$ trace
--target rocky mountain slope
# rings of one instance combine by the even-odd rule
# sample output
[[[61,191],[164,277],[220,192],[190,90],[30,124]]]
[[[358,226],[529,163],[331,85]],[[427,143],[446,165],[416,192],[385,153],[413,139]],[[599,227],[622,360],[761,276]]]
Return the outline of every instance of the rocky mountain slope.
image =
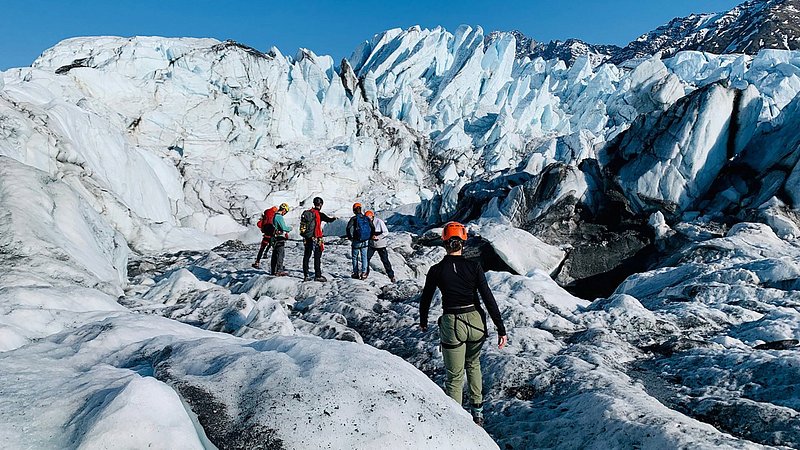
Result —
[[[574,39],[564,41],[538,42],[518,31],[507,32],[517,39],[517,57],[559,59],[571,66],[580,56],[589,55],[594,66],[606,62],[619,65],[631,59],[649,57],[660,52],[664,58],[670,57],[681,51],[693,50],[718,54],[729,54],[740,53],[754,55],[763,49],[798,50],[800,45],[800,0],[749,0],[728,11],[719,13],[694,14],[676,19],[641,36],[623,47],[592,44]],[[486,37],[491,41],[507,33],[493,32]]]
[[[674,19],[667,24],[643,35],[623,48],[609,60],[613,63],[621,63],[628,59],[649,56],[659,52],[668,57],[684,50],[694,50],[718,54],[733,53],[755,54],[762,49],[774,49],[795,50],[800,49],[800,0],[750,0],[726,12],[715,14],[697,14]]]
[[[546,60],[557,59],[564,61],[570,66],[580,57],[587,55],[593,65],[597,66],[615,56],[621,51],[620,47],[613,45],[598,45],[590,44],[578,39],[568,39],[564,41],[555,40],[546,43],[537,41],[516,30],[505,33],[496,31],[487,34],[485,42],[489,43],[500,38],[505,34],[512,34],[516,40],[516,56],[521,59],[525,57],[532,59],[541,57]]]

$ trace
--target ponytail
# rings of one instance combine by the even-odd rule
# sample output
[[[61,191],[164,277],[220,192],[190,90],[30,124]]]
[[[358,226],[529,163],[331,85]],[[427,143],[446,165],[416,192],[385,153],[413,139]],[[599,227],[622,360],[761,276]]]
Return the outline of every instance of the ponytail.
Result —
[[[457,252],[463,249],[463,240],[456,238],[452,238],[445,241],[444,246],[448,253],[452,253]]]

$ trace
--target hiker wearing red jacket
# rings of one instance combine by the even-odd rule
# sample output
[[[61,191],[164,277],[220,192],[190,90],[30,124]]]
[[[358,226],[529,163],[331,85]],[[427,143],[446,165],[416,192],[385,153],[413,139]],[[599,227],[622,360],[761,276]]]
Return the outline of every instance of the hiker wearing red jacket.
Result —
[[[324,202],[320,196],[313,199],[313,208],[305,211],[301,214],[300,233],[304,241],[304,252],[303,263],[304,281],[310,280],[309,271],[309,264],[312,252],[314,256],[314,269],[315,273],[314,280],[320,282],[325,282],[328,280],[322,275],[321,266],[321,255],[324,250],[323,233],[321,222],[329,223],[334,221],[337,217],[330,217],[320,211]]]

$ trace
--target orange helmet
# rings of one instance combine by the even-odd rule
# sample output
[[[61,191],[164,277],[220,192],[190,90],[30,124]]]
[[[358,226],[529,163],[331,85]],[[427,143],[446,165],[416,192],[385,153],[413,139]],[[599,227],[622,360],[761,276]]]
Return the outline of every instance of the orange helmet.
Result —
[[[355,203],[354,203],[352,208],[353,210],[362,208],[362,204],[358,202],[357,202]]]
[[[448,222],[444,227],[442,233],[442,240],[447,241],[454,238],[457,238],[463,241],[467,241],[467,232],[465,227],[460,223],[452,221],[454,222]]]
[[[371,219],[374,218],[375,213],[371,210],[369,210],[364,213],[365,216]]]

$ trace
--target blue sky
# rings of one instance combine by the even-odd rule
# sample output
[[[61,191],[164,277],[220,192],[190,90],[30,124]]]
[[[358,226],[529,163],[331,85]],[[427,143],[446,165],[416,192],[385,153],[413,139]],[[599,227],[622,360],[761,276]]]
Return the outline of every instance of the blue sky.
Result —
[[[43,51],[63,39],[76,36],[105,35],[129,36],[140,35],[211,37],[222,40],[232,39],[264,51],[275,45],[285,54],[294,54],[298,47],[306,47],[319,54],[331,54],[335,60],[348,56],[359,43],[386,29],[419,25],[429,28],[441,25],[451,31],[461,24],[480,25],[487,31],[517,29],[537,40],[545,41],[575,37],[594,43],[624,44],[675,17],[696,13],[725,11],[738,4],[740,0],[535,0],[512,2],[493,2],[489,0],[435,1],[401,0],[389,2],[296,0],[272,1],[212,0],[26,0],[3,0],[0,10],[0,70],[28,65]]]

